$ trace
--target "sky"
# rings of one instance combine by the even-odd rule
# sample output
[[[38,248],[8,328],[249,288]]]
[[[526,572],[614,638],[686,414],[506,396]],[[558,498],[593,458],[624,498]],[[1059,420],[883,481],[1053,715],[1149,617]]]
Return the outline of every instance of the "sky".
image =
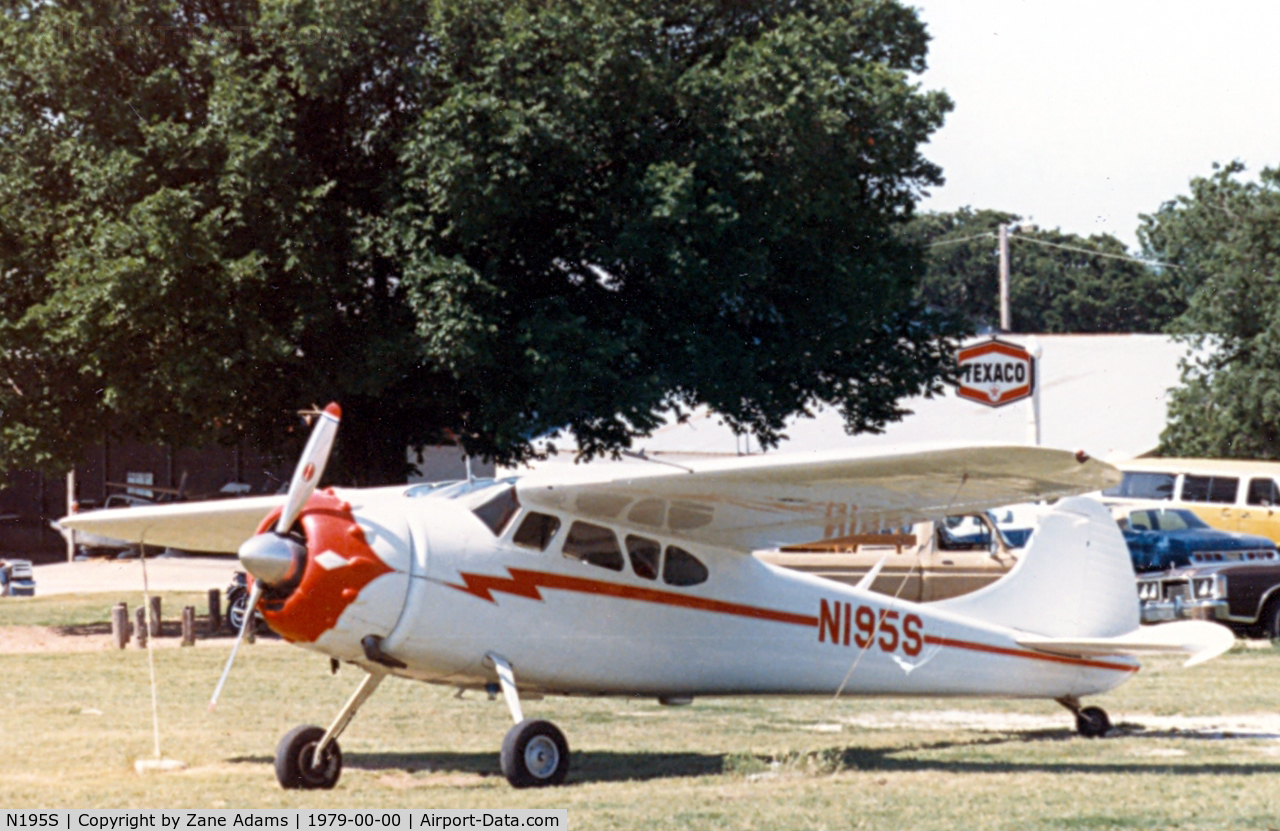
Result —
[[[1139,216],[1188,191],[1190,178],[1211,174],[1213,163],[1240,159],[1253,174],[1262,167],[1280,166],[1280,3],[1263,0],[1221,0],[1217,3],[1141,0],[904,0],[918,10],[930,33],[929,70],[919,78],[924,88],[946,90],[956,107],[922,152],[943,169],[947,184],[933,189],[919,207],[942,212],[965,206],[1010,211],[1040,226],[1085,235],[1108,232],[1135,249]]]

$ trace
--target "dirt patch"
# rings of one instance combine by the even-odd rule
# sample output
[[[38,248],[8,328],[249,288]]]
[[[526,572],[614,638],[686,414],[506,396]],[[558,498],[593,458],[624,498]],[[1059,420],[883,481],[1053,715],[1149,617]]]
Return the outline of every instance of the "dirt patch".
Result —
[[[6,654],[48,652],[89,652],[106,650],[112,648],[110,634],[92,634],[80,636],[72,636],[61,633],[58,628],[37,626],[10,626],[0,628],[0,653]]]

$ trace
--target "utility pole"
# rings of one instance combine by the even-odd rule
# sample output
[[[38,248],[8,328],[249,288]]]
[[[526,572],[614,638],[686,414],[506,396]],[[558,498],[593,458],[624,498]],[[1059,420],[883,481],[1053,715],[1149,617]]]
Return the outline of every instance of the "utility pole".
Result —
[[[1008,224],[1001,222],[998,226],[998,265],[1000,316],[1000,329],[1006,332],[1011,331],[1009,256]]]

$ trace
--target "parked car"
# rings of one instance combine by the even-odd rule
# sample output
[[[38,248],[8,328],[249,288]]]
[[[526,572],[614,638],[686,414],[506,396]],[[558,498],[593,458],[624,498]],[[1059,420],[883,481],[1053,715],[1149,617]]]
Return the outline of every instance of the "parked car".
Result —
[[[13,559],[11,560],[0,560],[0,596],[33,596],[35,592],[35,583],[31,560]]]
[[[1118,520],[1134,561],[1142,622],[1149,623],[1181,619],[1201,619],[1223,622],[1241,635],[1266,635],[1280,640],[1280,554],[1270,539],[1213,529],[1188,510],[1169,508],[1121,509]]]
[[[762,561],[849,584],[855,584],[887,553],[887,559],[871,588],[875,591],[915,602],[942,600],[977,590],[1004,576],[1018,560],[1018,549],[1010,544],[988,514],[951,517],[940,523],[922,522],[911,526],[787,547],[774,551],[758,552],[753,556]]]

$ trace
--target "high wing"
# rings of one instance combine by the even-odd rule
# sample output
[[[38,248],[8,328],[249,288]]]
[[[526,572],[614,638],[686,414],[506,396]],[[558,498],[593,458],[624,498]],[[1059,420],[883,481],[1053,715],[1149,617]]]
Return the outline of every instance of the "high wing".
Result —
[[[660,464],[591,465],[572,471],[539,472],[519,478],[516,484],[519,500],[528,507],[560,511],[701,544],[746,551],[826,539],[1026,501],[1070,495],[1101,489],[1121,481],[1116,468],[1081,453],[1022,445],[952,445],[845,451],[810,454],[771,454],[726,460],[691,462],[682,469]]]
[[[252,536],[268,513],[284,504],[285,495],[264,496],[100,510],[70,515],[59,520],[58,524],[65,528],[117,539],[200,552],[235,553],[243,542]]]

